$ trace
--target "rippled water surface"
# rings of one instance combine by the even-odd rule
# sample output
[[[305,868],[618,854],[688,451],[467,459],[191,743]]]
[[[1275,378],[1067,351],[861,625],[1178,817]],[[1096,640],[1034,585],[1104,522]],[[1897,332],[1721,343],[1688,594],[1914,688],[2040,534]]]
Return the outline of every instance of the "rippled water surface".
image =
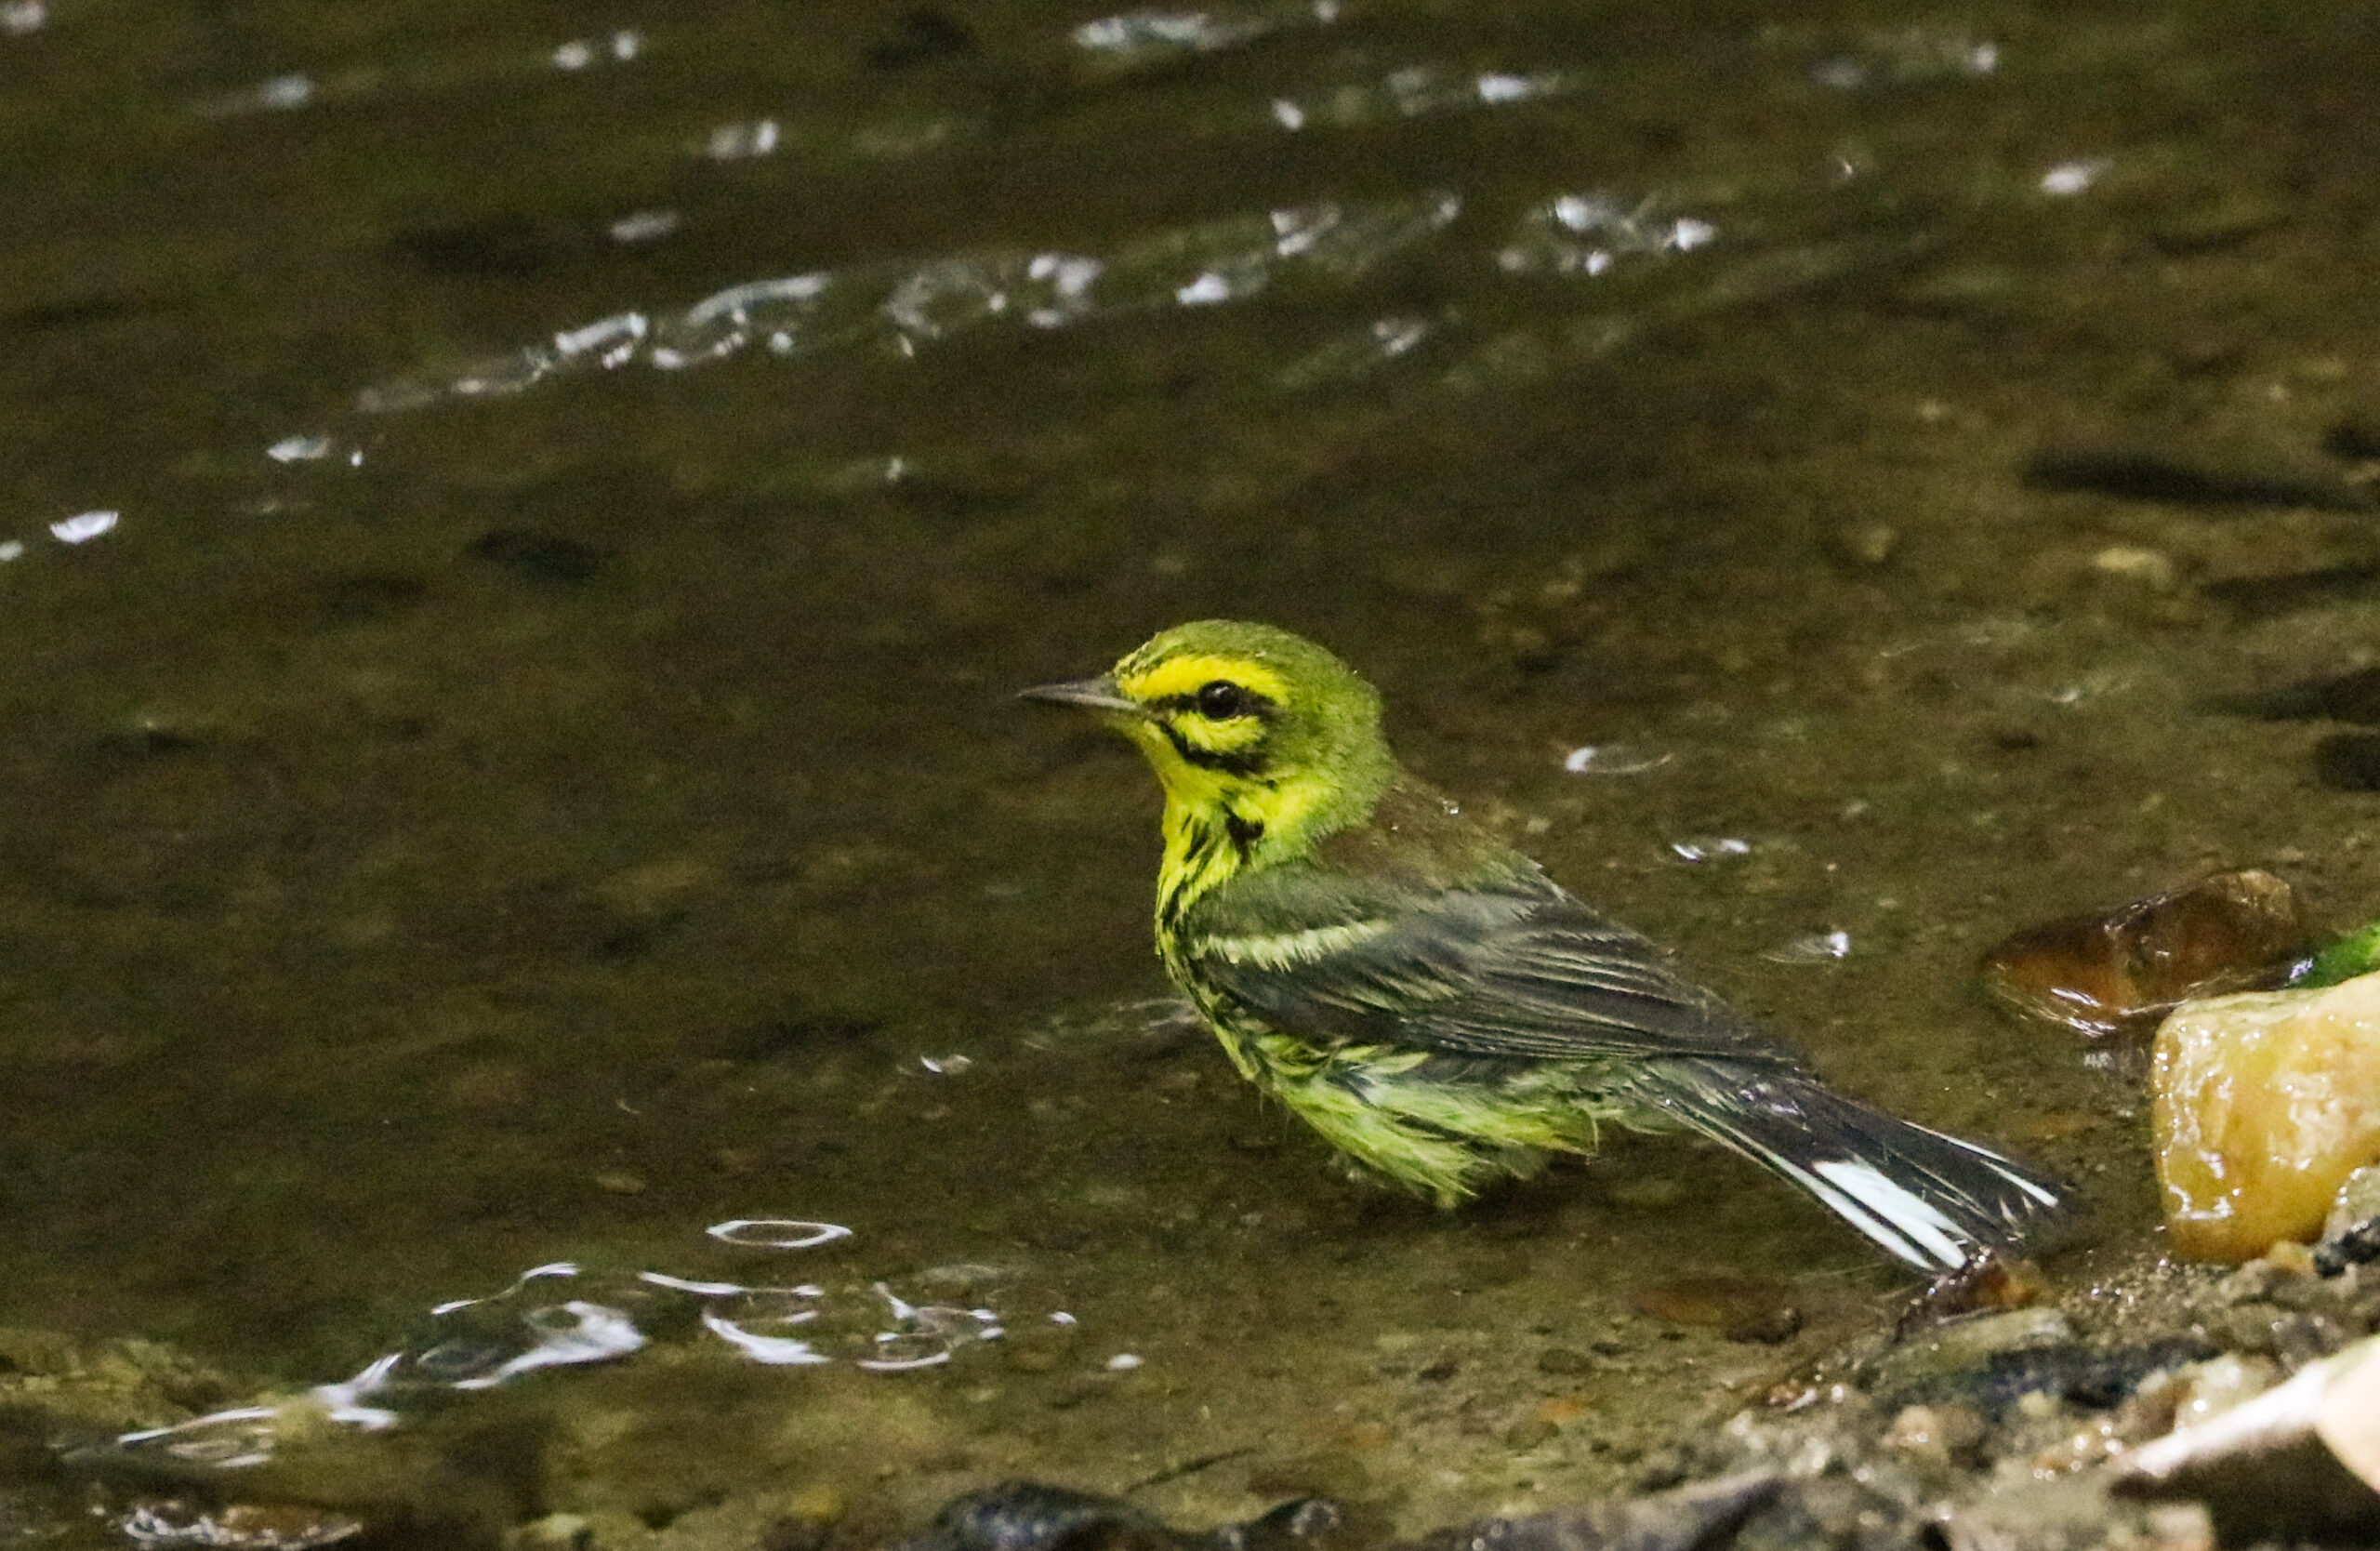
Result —
[[[0,3],[0,600],[10,821],[0,840],[2,1324],[20,1345],[133,1338],[180,1379],[86,1419],[145,1471],[284,1470],[483,1528],[557,1508],[594,1516],[603,1544],[738,1544],[790,1500],[866,1537],[964,1485],[1031,1473],[1212,1518],[1329,1490],[1412,1526],[1623,1482],[1651,1440],[1889,1303],[1897,1271],[1781,1186],[1698,1144],[1630,1137],[1454,1216],[1353,1186],[1170,1012],[1146,938],[1157,801],[1130,751],[1008,693],[1100,668],[1161,625],[1220,613],[1318,635],[1381,683],[1405,757],[1879,1103],[2004,1143],[2075,1181],[2089,1208],[2052,1273],[2078,1277],[2153,1233],[2137,1071],[1999,1019],[1973,991],[1974,955],[2014,926],[2236,864],[2275,865],[2336,920],[2380,914],[2372,796],[2318,783],[2309,728],[2225,720],[2203,698],[2380,656],[2370,495],[2380,380],[2373,18],[2333,6],[1631,7],[1331,1],[1103,13],[1094,5],[157,7]],[[1646,1291],[1701,1280],[1789,1299],[1802,1334],[1746,1342]]]

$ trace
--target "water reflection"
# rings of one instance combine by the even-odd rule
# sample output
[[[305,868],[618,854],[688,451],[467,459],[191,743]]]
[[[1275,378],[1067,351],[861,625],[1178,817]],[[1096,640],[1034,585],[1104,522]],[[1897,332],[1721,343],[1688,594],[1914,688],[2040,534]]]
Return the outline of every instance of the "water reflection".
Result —
[[[326,1423],[375,1432],[400,1425],[411,1409],[442,1394],[489,1390],[544,1370],[614,1362],[660,1342],[713,1339],[739,1359],[777,1368],[841,1363],[870,1372],[895,1373],[942,1366],[968,1346],[998,1340],[1006,1332],[997,1308],[909,1302],[883,1279],[840,1295],[819,1284],[756,1285],[652,1270],[611,1271],[555,1261],[529,1268],[500,1292],[438,1303],[418,1339],[377,1359],[346,1381],[315,1385],[301,1397],[222,1410],[172,1425],[121,1433],[114,1450],[206,1470],[240,1470],[266,1465],[283,1444]],[[733,1219],[704,1230],[721,1244],[747,1250],[809,1251],[853,1236],[842,1225],[798,1219]],[[926,1281],[994,1279],[988,1267],[962,1266],[921,1272]],[[1071,1327],[1075,1317],[1059,1311],[1050,1320]]]
[[[1194,11],[1142,11],[1119,13],[1081,23],[1069,34],[1076,47],[1116,65],[1135,68],[1167,62],[1187,55],[1211,53],[1244,44],[1288,27],[1329,24],[1340,17],[1338,0],[1315,1],[1257,8],[1211,7]]]
[[[557,46],[551,56],[553,66],[565,71],[580,71],[605,60],[623,62],[635,59],[643,47],[642,34],[633,30],[619,30],[600,40],[575,39]]]
[[[992,323],[1012,320],[1035,328],[1059,327],[1111,313],[1220,304],[1263,291],[1282,270],[1294,266],[1336,278],[1354,277],[1451,223],[1462,208],[1458,195],[1434,192],[1401,199],[1290,206],[1160,232],[1104,257],[1060,252],[986,251],[776,277],[739,284],[654,320],[639,311],[616,313],[556,334],[551,339],[443,377],[403,378],[364,390],[357,403],[366,412],[384,413],[417,407],[445,398],[511,394],[558,373],[587,368],[613,369],[636,362],[675,371],[734,356],[758,342],[777,356],[804,357],[870,343],[902,353]]]
[[[2001,57],[2000,45],[1959,28],[1923,23],[1868,33],[1851,47],[1824,58],[1812,68],[1811,78],[1820,86],[1848,91],[1883,86],[1903,86],[1950,78],[1987,76],[1996,72]]]
[[[1623,743],[1582,745],[1567,751],[1561,765],[1567,774],[1622,776],[1646,774],[1670,763],[1676,757],[1671,752]]]
[[[1513,236],[1496,256],[1500,267],[1510,273],[1601,276],[1623,259],[1691,252],[1711,244],[1720,234],[1714,223],[1691,216],[1662,217],[1656,214],[1657,202],[1649,199],[1630,206],[1604,194],[1564,194],[1537,206],[1522,218]]]
[[[85,543],[112,531],[119,524],[121,513],[115,510],[93,510],[76,514],[49,524],[49,531],[60,542],[71,545]]]
[[[1348,83],[1303,98],[1277,97],[1271,101],[1271,116],[1282,128],[1295,133],[1312,126],[1355,127],[1483,106],[1494,107],[1539,99],[1568,90],[1569,80],[1556,73],[1525,74],[1497,72],[1460,77],[1424,64],[1400,68],[1380,78]]]

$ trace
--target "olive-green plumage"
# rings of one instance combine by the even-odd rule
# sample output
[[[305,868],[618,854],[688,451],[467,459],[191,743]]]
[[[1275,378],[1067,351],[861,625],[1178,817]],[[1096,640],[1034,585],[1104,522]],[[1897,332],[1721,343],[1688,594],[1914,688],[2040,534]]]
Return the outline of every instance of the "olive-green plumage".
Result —
[[[1239,1071],[1293,1109],[1361,1168],[1452,1206],[1497,1176],[1529,1172],[1549,1151],[1592,1152],[1598,1125],[1696,1130],[1787,1176],[1899,1258],[1933,1269],[1956,1268],[2056,1205],[2056,1194],[1992,1151],[1899,1120],[1835,1094],[1713,997],[1680,976],[1661,948],[1583,906],[1438,793],[1399,769],[1382,734],[1378,693],[1333,654],[1293,634],[1263,625],[1205,620],[1161,632],[1098,679],[1041,686],[1026,696],[1098,711],[1146,754],[1166,792],[1156,939],[1169,975],[1197,1005]]]

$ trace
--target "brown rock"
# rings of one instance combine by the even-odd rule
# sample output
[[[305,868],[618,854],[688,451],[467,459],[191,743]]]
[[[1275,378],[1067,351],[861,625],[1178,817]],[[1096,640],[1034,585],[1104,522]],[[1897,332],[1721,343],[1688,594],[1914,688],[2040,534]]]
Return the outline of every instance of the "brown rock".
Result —
[[[2277,986],[2311,947],[2310,932],[2289,883],[2268,871],[2249,869],[2212,875],[2182,889],[2129,904],[2105,915],[2065,918],[2016,933],[1987,952],[1978,966],[1986,988],[2002,1003],[2023,1016],[2059,1023],[2091,1039],[2147,1034],[2181,1001]]]

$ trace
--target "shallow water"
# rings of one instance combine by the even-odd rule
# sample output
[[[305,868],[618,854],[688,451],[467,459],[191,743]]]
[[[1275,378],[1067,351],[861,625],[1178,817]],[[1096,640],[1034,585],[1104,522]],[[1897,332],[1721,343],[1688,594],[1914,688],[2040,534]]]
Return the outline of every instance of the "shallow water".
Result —
[[[1282,5],[1183,13],[684,5],[643,15],[436,5],[175,15],[18,0],[0,8],[0,149],[15,240],[0,244],[0,577],[12,824],[0,846],[7,1326],[160,1340],[258,1384],[303,1388],[435,1340],[427,1310],[564,1261],[595,1277],[817,1286],[819,1364],[756,1367],[698,1324],[699,1295],[654,1286],[650,1349],[516,1381],[337,1448],[314,1472],[446,1483],[471,1450],[411,1441],[500,1415],[542,1484],[495,1507],[623,1514],[605,1544],[771,1495],[832,1490],[863,1525],[1000,1474],[1038,1474],[1218,1518],[1299,1490],[1338,1491],[1410,1526],[1621,1482],[1649,1439],[1793,1357],[1637,1311],[1648,1284],[1726,1275],[1779,1291],[1817,1343],[1895,1297],[1897,1272],[1784,1187],[1692,1143],[1630,1138],[1453,1217],[1353,1186],[1164,1012],[1145,934],[1157,802],[1130,751],[1007,694],[1097,669],[1163,624],[1223,613],[1324,638],[1383,685],[1400,750],[1601,905],[1661,937],[1851,1089],[1932,1124],[1996,1138],[2076,1182],[2088,1208],[2053,1273],[2078,1278],[2153,1233],[2137,1072],[1999,1019],[1973,991],[1974,956],[2012,927],[2232,865],[2272,864],[2340,921],[2375,913],[2371,797],[2318,785],[2307,728],[2209,715],[2203,696],[2367,662],[2380,641],[2366,466],[2323,454],[2325,433],[2380,401],[2368,18],[2318,6],[1771,9]],[[2296,482],[2290,500],[2139,499],[2021,477],[2033,450],[2081,442]],[[997,1315],[930,1369],[859,1370],[924,1305]],[[707,1226],[779,1216],[846,1225],[850,1238],[800,1253],[722,1246]]]

